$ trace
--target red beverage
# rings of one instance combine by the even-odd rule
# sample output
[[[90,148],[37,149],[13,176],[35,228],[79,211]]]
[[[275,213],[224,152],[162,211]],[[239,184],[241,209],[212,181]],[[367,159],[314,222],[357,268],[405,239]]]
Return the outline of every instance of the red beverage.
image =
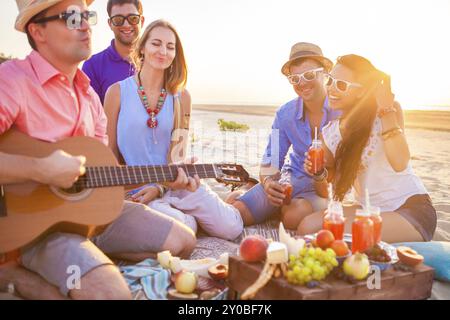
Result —
[[[327,213],[324,218],[323,223],[323,229],[328,230],[332,232],[336,240],[343,240],[344,231],[345,225],[345,219],[343,213],[343,208],[340,202],[330,201],[328,206]]]
[[[328,230],[332,232],[336,240],[343,240],[344,230],[345,224],[344,220],[340,221],[336,221],[325,218],[324,217],[323,225],[323,229]]]
[[[352,253],[358,252],[362,253],[366,250],[374,246],[374,224],[371,219],[369,213],[362,210],[357,210],[355,219],[352,225]]]
[[[278,182],[283,186],[284,190],[285,199],[283,204],[288,206],[291,202],[292,197],[293,187],[291,183],[291,173],[290,171],[283,168],[281,172],[281,177],[279,181]]]
[[[287,184],[283,184],[284,189],[285,188],[284,192],[285,196],[284,204],[286,205],[290,205],[292,197],[292,193],[293,189],[292,185],[289,183],[285,183]]]
[[[381,240],[382,226],[382,218],[380,215],[380,209],[377,207],[371,207],[371,214],[370,218],[372,221],[374,225],[374,244],[378,244]]]
[[[312,164],[312,173],[315,174],[320,174],[324,168],[324,151],[322,148],[322,144],[320,140],[313,140],[312,146],[310,147],[309,152],[309,156],[311,160]]]

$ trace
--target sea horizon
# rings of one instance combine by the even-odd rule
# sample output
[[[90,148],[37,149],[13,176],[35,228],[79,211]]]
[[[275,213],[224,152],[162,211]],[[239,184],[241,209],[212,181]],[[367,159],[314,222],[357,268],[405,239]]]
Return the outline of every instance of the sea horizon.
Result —
[[[275,104],[277,103],[269,104],[264,104],[244,102],[240,103],[239,102],[225,103],[216,102],[212,103],[203,102],[201,103],[197,103],[193,102],[193,106],[208,106],[213,107],[217,106],[226,107],[237,107],[241,106],[250,107],[267,108],[269,109],[278,108],[285,103]],[[415,106],[402,105],[402,109],[405,111],[441,111],[450,112],[450,105],[413,105]]]

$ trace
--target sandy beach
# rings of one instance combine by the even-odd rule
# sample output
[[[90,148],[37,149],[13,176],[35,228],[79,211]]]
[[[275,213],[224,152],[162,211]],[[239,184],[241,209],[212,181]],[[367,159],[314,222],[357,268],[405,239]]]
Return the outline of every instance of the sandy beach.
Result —
[[[259,162],[266,146],[267,138],[273,119],[273,115],[276,109],[269,111],[269,107],[259,108],[232,106],[209,107],[196,105],[192,116],[193,130],[191,137],[191,154],[199,157],[199,161],[208,162],[215,161],[237,163],[244,165],[251,175],[258,176]],[[430,194],[438,214],[438,227],[435,234],[434,240],[443,241],[450,241],[450,203],[449,199],[450,181],[450,113],[445,112],[412,111],[414,112],[406,112],[406,133],[412,157],[412,164],[416,173],[422,180]],[[217,123],[220,118],[230,121],[235,121],[249,125],[250,131],[246,133],[230,132],[220,132]],[[422,129],[431,127],[436,123],[442,126],[435,130]],[[227,190],[219,185],[214,187],[219,192]]]

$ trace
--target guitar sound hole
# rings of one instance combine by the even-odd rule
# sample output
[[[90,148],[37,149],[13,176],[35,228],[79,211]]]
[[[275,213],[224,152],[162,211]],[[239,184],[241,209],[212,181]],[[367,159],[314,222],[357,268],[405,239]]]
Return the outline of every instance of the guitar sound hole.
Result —
[[[55,194],[56,195],[61,198],[68,201],[77,201],[82,200],[89,196],[92,193],[93,189],[89,189],[78,183],[75,183],[71,188],[65,189],[50,187],[50,188]]]
[[[65,189],[60,189],[63,193],[70,194],[77,194],[83,191],[84,189],[84,187],[79,184],[77,184],[75,183],[71,188]]]

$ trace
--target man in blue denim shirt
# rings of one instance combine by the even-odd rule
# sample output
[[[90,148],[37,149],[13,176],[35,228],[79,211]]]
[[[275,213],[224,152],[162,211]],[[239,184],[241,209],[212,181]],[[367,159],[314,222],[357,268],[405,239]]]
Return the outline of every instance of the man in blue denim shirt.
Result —
[[[289,60],[283,65],[282,72],[288,79],[298,97],[279,108],[272,126],[272,132],[262,161],[260,174],[261,182],[232,203],[240,212],[245,224],[249,225],[262,222],[281,209],[282,220],[287,228],[296,229],[301,220],[311,213],[325,208],[327,203],[326,199],[321,198],[315,193],[311,177],[304,170],[303,165],[305,154],[310,147],[314,136],[314,128],[318,127],[318,133],[328,122],[337,118],[338,114],[328,107],[328,101],[323,83],[323,73],[330,71],[333,62],[323,56],[321,49],[316,45],[308,43],[297,43],[292,47]],[[285,197],[284,188],[278,181],[280,176],[280,171],[289,173],[293,187],[292,200],[289,205],[283,205]],[[288,153],[290,146],[292,150]]]

